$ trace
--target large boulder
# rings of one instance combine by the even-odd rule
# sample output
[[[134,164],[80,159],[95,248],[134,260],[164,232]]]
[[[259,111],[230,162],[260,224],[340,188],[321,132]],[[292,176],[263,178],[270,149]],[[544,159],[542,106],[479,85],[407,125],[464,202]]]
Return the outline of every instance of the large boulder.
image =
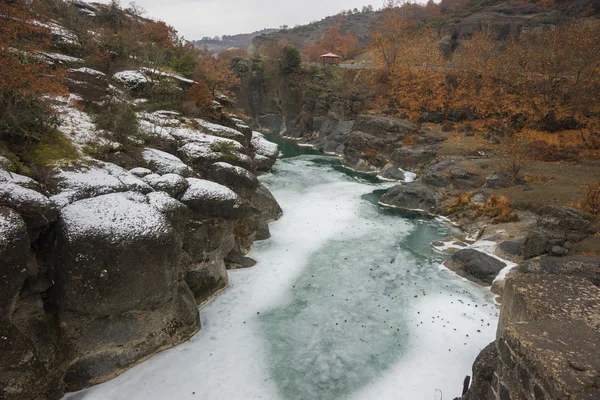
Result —
[[[46,230],[58,217],[58,211],[56,206],[47,197],[35,190],[27,188],[11,182],[0,183],[0,206],[10,207],[16,211],[22,216],[26,223],[30,239],[32,241],[36,240],[42,232]]]
[[[418,171],[431,163],[436,157],[439,151],[439,146],[428,146],[412,146],[400,147],[394,150],[394,151],[391,155],[391,161],[396,165],[405,170],[412,171]]]
[[[418,132],[416,125],[402,119],[375,116],[359,115],[355,121],[351,132],[347,137],[344,152],[344,162],[351,167],[362,172],[367,172],[378,171],[386,165],[392,154],[395,150],[403,146],[403,140],[406,135]]]
[[[170,174],[176,174],[185,177],[190,177],[194,176],[193,170],[179,159],[178,157],[160,150],[149,148],[147,148],[142,151],[142,156],[148,167],[151,171],[159,175]]]
[[[88,160],[64,166],[53,167],[49,172],[46,185],[48,191],[52,195],[50,199],[61,208],[76,201],[107,194],[119,192],[133,191],[146,194],[154,190],[150,186],[128,171],[114,164],[93,160]]]
[[[68,78],[66,82],[70,92],[78,94],[82,96],[89,101],[101,101],[105,99],[109,91],[109,85],[108,80],[105,74],[99,71],[86,67],[68,69]]]
[[[438,192],[430,186],[419,182],[412,182],[407,184],[397,185],[389,189],[380,199],[381,204],[399,209],[411,211],[423,211],[426,213],[435,213],[439,198]]]
[[[262,171],[268,171],[277,160],[279,153],[279,147],[278,145],[267,140],[264,135],[258,132],[252,132],[252,138],[250,144],[250,149],[255,153],[255,161],[257,165],[257,170]]]
[[[268,223],[277,220],[282,216],[283,212],[280,206],[272,194],[264,184],[260,183],[257,190],[252,199],[252,205],[260,211],[260,219],[255,238],[257,240],[264,240],[270,238],[270,233]]]
[[[422,182],[435,187],[443,188],[452,186],[462,188],[470,188],[476,186],[468,180],[472,178],[472,174],[460,167],[453,161],[442,161],[440,162],[425,168],[421,173],[419,177]]]
[[[505,263],[489,255],[473,249],[463,249],[452,255],[445,265],[459,274],[473,280],[491,284],[500,271],[507,266]]]
[[[195,214],[195,215],[208,218],[217,217],[228,219],[236,219],[243,218],[246,212],[246,208],[241,198],[232,190],[220,184],[206,180],[192,178],[188,178],[189,187],[181,197],[181,202],[188,206]]]
[[[155,190],[168,193],[171,197],[177,198],[181,196],[186,190],[189,186],[188,182],[185,178],[180,175],[174,174],[169,173],[161,176],[156,174],[147,175],[141,179]]]
[[[184,255],[182,265],[184,278],[191,290],[198,305],[204,304],[213,296],[228,286],[228,278],[224,261],[226,257],[235,246],[234,228],[235,230],[236,220],[219,218],[193,218],[188,221],[183,245]]]
[[[207,175],[208,178],[231,189],[238,194],[241,198],[251,199],[257,188],[259,183],[255,175],[244,169],[224,162],[219,162],[212,165],[208,168]]]
[[[175,217],[168,207],[157,206],[162,203],[156,198],[152,201],[141,193],[127,192],[108,194],[75,202],[62,209],[57,229],[54,253],[54,270],[55,294],[52,300],[58,307],[62,351],[70,356],[65,376],[65,384],[69,390],[77,390],[109,379],[160,350],[173,346],[187,339],[199,329],[199,320],[193,295],[186,284],[181,281],[180,261],[182,257],[182,237],[171,222]]]
[[[523,245],[522,251],[524,259],[527,259],[548,253],[559,256],[568,254],[572,244],[581,241],[590,234],[587,230],[591,223],[592,216],[582,211],[572,207],[560,206],[546,206],[539,211],[541,215],[537,222],[536,228],[528,234]]]
[[[238,166],[250,171],[254,171],[255,165],[252,159],[247,155],[241,152],[243,150],[237,142],[221,139],[221,140],[202,142],[190,142],[181,147],[178,151],[179,154],[185,162],[193,166],[193,168],[201,173],[205,173],[208,168],[213,164],[217,162],[225,162],[233,165]]]
[[[64,208],[60,216],[56,242],[56,266],[54,278],[57,284],[57,296],[61,309],[96,315],[106,315],[133,310],[150,309],[169,300],[177,280],[177,268],[179,255],[179,247],[173,227],[161,212],[149,204],[146,196],[132,192],[105,195],[76,202]]]

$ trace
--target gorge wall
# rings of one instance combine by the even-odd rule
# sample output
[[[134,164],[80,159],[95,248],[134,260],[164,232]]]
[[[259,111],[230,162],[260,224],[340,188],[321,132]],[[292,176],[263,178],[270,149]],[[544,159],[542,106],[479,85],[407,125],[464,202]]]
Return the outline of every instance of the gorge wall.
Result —
[[[269,238],[268,222],[280,218],[282,211],[266,187],[259,183],[256,176],[269,170],[279,155],[278,147],[231,115],[221,114],[221,125],[163,110],[155,112],[140,112],[135,115],[145,139],[127,138],[128,146],[112,143],[113,150],[100,154],[102,160],[84,155],[50,164],[37,172],[37,180],[15,173],[16,165],[6,157],[0,157],[0,277],[3,289],[0,298],[0,399],[60,399],[65,391],[75,391],[108,380],[157,353],[189,339],[202,327],[198,308],[228,286],[227,269],[252,266],[255,262],[246,256],[254,241]],[[101,93],[108,88],[108,77],[87,67],[68,71],[81,79],[73,81],[69,98],[56,100],[56,109],[63,119],[60,133],[78,148],[85,142],[98,145],[107,141],[77,104],[84,99],[74,93]],[[126,71],[118,76],[140,78],[140,71]],[[127,82],[112,78],[112,82],[127,90]],[[132,100],[123,94],[122,102]]]

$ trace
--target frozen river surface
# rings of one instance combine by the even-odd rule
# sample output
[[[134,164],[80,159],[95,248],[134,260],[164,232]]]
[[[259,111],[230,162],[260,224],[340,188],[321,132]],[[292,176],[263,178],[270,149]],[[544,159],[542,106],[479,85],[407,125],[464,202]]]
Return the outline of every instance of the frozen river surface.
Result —
[[[231,287],[201,309],[202,330],[188,342],[160,354],[106,383],[72,395],[70,399],[101,400],[173,399],[234,400],[272,399],[277,400],[428,400],[451,399],[461,394],[463,377],[471,374],[471,366],[479,351],[494,339],[498,313],[489,291],[440,268],[443,257],[430,249],[429,242],[452,233],[452,228],[442,222],[403,215],[377,206],[377,199],[386,184],[374,183],[345,172],[335,160],[315,155],[290,156],[289,152],[262,181],[270,188],[284,210],[284,217],[271,225],[272,239],[256,243],[250,255],[259,263],[251,269],[229,271]]]

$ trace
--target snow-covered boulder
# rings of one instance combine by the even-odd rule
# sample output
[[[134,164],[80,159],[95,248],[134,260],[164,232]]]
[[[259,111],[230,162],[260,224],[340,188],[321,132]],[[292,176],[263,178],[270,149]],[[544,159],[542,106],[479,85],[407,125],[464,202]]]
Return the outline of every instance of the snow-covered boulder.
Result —
[[[130,173],[139,178],[142,178],[153,173],[152,172],[150,169],[140,167],[136,167],[129,170]]]
[[[208,217],[217,217],[235,219],[243,217],[246,210],[241,198],[232,190],[220,184],[206,180],[193,178],[187,178],[189,186],[181,198],[180,201],[188,206],[196,215]]]
[[[26,188],[34,190],[40,192],[42,191],[40,184],[36,181],[28,177],[18,174],[4,170],[0,169],[0,183],[13,183]]]
[[[207,171],[207,177],[211,180],[228,187],[238,194],[240,196],[244,198],[250,199],[258,187],[258,180],[255,175],[252,174],[243,168],[223,162],[217,162],[209,167]]]
[[[194,168],[202,173],[206,171],[209,166],[217,162],[224,162],[241,167],[247,170],[254,171],[254,162],[249,156],[240,152],[235,146],[230,143],[237,143],[230,141],[225,142],[223,138],[221,141],[193,142],[187,143],[178,150],[178,153],[184,161],[194,166]]]
[[[0,183],[0,205],[11,208],[20,214],[26,222],[31,241],[36,240],[40,233],[47,229],[49,225],[57,219],[58,213],[57,206],[45,196],[37,191],[19,185],[13,182]]]
[[[151,186],[154,190],[168,193],[171,197],[177,198],[182,195],[189,186],[188,182],[185,178],[180,175],[174,174],[166,174],[161,176],[157,174],[152,174],[145,176],[142,180]]]
[[[78,163],[71,166],[55,167],[50,173],[47,184],[47,188],[52,196],[51,200],[61,208],[75,201],[83,199],[117,192],[134,191],[142,193],[147,193],[153,190],[150,186],[126,170],[111,163],[106,163],[95,160],[87,160],[86,163]]]
[[[229,139],[233,140],[239,143],[244,147],[247,147],[248,143],[248,138],[244,134],[239,131],[235,129],[220,125],[208,122],[204,120],[200,119],[193,120],[207,133],[211,135]]]
[[[61,308],[59,319],[61,327],[61,350],[72,358],[63,380],[74,390],[104,381],[161,350],[185,341],[199,329],[199,318],[194,298],[188,286],[180,281],[181,237],[162,208],[158,208],[143,194],[132,192],[108,194],[75,202],[62,210],[57,229],[55,254],[56,258],[55,277],[56,299]]]
[[[148,167],[151,171],[159,175],[170,174],[176,174],[185,177],[190,177],[194,175],[193,170],[177,157],[169,153],[151,148],[145,148],[142,152],[142,156]]]
[[[146,75],[139,71],[135,70],[126,70],[115,73],[111,78],[125,87],[132,92],[141,93],[145,91],[148,87],[150,80]]]
[[[250,145],[251,150],[254,152],[255,156],[254,160],[259,171],[269,171],[278,158],[279,152],[279,147],[278,145],[267,140],[264,135],[258,132],[252,132],[252,139]]]

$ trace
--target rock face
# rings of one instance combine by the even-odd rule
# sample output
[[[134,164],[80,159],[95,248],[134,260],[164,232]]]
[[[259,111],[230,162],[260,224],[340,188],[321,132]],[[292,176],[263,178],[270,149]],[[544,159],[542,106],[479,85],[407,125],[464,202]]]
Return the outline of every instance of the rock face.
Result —
[[[472,368],[473,378],[470,386],[466,394],[462,398],[462,400],[482,400],[490,398],[492,382],[498,355],[495,342],[492,342],[481,351],[475,361]]]
[[[474,364],[473,385],[462,399],[594,399],[600,397],[600,388],[597,383],[600,366],[600,289],[584,278],[576,276],[557,275],[538,268],[537,273],[512,274],[506,280],[496,342],[493,343],[497,357],[489,357],[493,350],[486,348]],[[482,369],[481,360],[488,360]]]
[[[436,190],[429,186],[418,182],[414,182],[406,185],[398,185],[391,188],[381,197],[380,202],[385,205],[404,210],[422,210],[428,213],[434,213],[438,203],[439,195]]]
[[[518,34],[523,31],[538,29],[560,23],[566,19],[560,12],[530,3],[509,2],[489,7],[484,11],[472,14],[454,23],[444,24],[439,31],[441,50],[448,53],[454,50],[462,41],[470,39],[478,30],[486,29],[496,34],[496,39],[503,39]]]
[[[352,168],[365,172],[380,171],[387,163],[387,158],[398,148],[403,146],[402,142],[406,135],[416,133],[417,129],[415,125],[407,121],[399,119],[393,118],[359,115],[355,121],[351,132],[348,136],[344,152],[344,162]]]
[[[65,391],[78,390],[110,379],[156,353],[189,339],[200,328],[199,307],[228,286],[227,266],[252,266],[255,262],[245,256],[256,237],[268,237],[268,222],[280,217],[281,209],[266,187],[260,185],[254,173],[256,163],[266,172],[277,159],[279,148],[240,122],[230,122],[242,131],[200,120],[193,122],[173,112],[161,111],[144,116],[141,126],[160,143],[166,143],[165,151],[147,147],[127,155],[128,171],[114,164],[89,158],[46,168],[44,186],[29,178],[0,170],[0,277],[3,289],[0,294],[0,339],[0,399],[59,399]]]
[[[527,259],[547,253],[553,255],[562,256],[568,254],[569,250],[573,244],[582,240],[588,235],[587,228],[591,223],[592,217],[577,209],[571,207],[557,206],[546,206],[540,212],[541,216],[538,220],[536,228],[528,234],[523,245],[522,253],[524,258]]]
[[[466,277],[471,280],[482,281],[488,284],[491,284],[500,271],[506,266],[506,264],[491,256],[473,249],[463,249],[452,255],[451,259],[445,265],[459,274]]]
[[[574,256],[570,257],[543,257],[526,261],[517,268],[518,273],[529,274],[557,275],[576,276],[581,277],[586,279],[596,286],[600,287],[600,257],[587,256]]]
[[[79,389],[108,379],[131,365],[163,348],[170,347],[185,340],[199,329],[199,320],[195,302],[189,289],[180,283],[179,268],[180,251],[182,244],[167,216],[150,204],[148,198],[141,193],[128,192],[105,195],[76,202],[62,210],[58,225],[55,253],[54,279],[56,284],[56,303],[60,309],[59,318],[62,329],[64,352],[77,355],[67,368],[64,382],[71,389]]]

